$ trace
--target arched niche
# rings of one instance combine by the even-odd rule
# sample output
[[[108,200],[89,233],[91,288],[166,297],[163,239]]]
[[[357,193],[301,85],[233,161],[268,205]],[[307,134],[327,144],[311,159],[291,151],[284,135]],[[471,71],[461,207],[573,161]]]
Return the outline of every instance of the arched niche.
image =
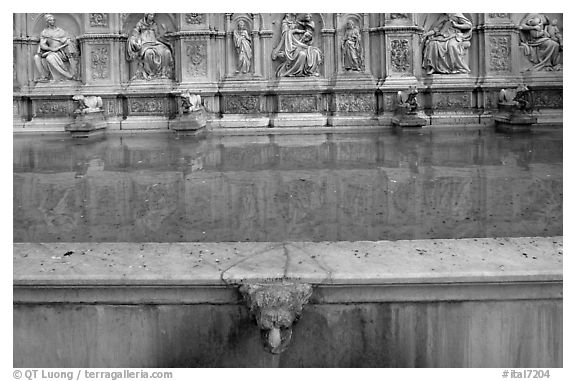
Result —
[[[72,36],[76,37],[82,34],[84,30],[82,26],[80,14],[60,13],[40,13],[34,15],[32,23],[31,36],[36,37],[40,37],[41,33],[46,27],[46,22],[45,18],[44,18],[46,14],[51,14],[55,17],[56,26],[60,27],[66,31]]]
[[[232,35],[232,44],[231,51],[227,52],[228,57],[232,57],[231,61],[228,66],[227,70],[236,74],[249,74],[255,72],[255,59],[256,61],[254,45],[255,45],[254,37],[251,32],[256,29],[254,24],[255,15],[250,13],[237,13],[232,15],[231,22],[229,26],[230,30],[229,31]],[[235,46],[236,40],[236,32],[241,22],[244,22],[244,28],[248,35],[250,42],[251,54],[250,58],[244,61],[240,60],[237,49],[243,49],[241,43],[239,48]],[[247,63],[249,67],[243,67],[243,63]],[[244,39],[240,40],[245,43]]]
[[[232,23],[231,25],[232,31],[236,29],[238,25],[239,21],[244,21],[247,30],[250,32],[255,29],[254,28],[254,14],[248,13],[236,13],[232,15]]]

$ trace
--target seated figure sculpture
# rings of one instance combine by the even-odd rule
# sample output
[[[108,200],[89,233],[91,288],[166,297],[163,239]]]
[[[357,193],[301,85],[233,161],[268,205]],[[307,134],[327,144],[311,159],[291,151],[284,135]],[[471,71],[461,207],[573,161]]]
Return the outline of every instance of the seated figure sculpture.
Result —
[[[159,25],[155,22],[155,13],[146,13],[143,18],[139,20],[127,41],[127,61],[138,60],[138,68],[132,79],[167,79],[171,77],[174,63],[171,44],[164,38]],[[162,24],[162,29],[165,29]]]
[[[520,40],[525,54],[534,66],[528,70],[543,71],[555,71],[562,70],[561,57],[560,53],[562,41],[560,33],[556,25],[549,25],[545,16],[537,14],[528,18],[520,24]],[[554,36],[550,35],[552,31]]]
[[[319,48],[312,46],[313,39],[314,25],[310,14],[306,14],[301,20],[297,20],[295,14],[286,14],[282,22],[282,35],[279,43],[273,51],[272,56],[273,61],[279,58],[284,61],[278,68],[276,72],[276,77],[309,76],[319,76],[319,66],[323,60],[322,53]]]
[[[425,69],[427,74],[447,74],[470,73],[470,69],[468,65],[465,61],[465,54],[470,45],[472,29],[472,23],[462,13],[443,13],[433,25],[431,30],[425,33],[422,37],[422,41],[424,46],[422,67]]]
[[[40,76],[37,80],[39,82],[52,82],[70,80],[74,80],[76,75],[77,55],[78,50],[75,42],[68,32],[56,25],[55,18],[52,14],[46,14],[44,18],[46,22],[46,28],[42,31],[37,52],[33,59]]]

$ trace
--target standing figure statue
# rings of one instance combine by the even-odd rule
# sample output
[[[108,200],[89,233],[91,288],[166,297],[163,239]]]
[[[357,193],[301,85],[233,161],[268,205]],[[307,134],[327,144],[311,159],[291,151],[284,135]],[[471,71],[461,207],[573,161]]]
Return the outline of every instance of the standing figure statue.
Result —
[[[531,69],[539,71],[541,70],[552,71],[562,69],[560,53],[561,45],[561,36],[557,27],[553,25],[554,28],[551,27],[544,16],[537,14],[527,18],[527,20],[520,24],[520,35],[521,45],[524,49],[524,53],[534,65]],[[550,32],[554,33],[554,36],[551,36]]]
[[[236,73],[240,73],[247,74],[250,70],[253,53],[252,52],[252,44],[250,36],[245,26],[245,22],[241,19],[238,23],[237,28],[234,32],[233,37],[238,60],[237,65]]]
[[[472,23],[462,13],[443,13],[433,25],[431,30],[425,33],[422,37],[422,41],[424,46],[422,67],[426,70],[426,74],[432,74],[436,73],[445,74],[470,73],[470,69],[464,59],[466,51],[469,48],[472,30]]]
[[[46,22],[46,28],[42,31],[37,52],[34,58],[35,65],[40,74],[39,82],[70,80],[74,80],[77,73],[77,67],[78,51],[75,40],[62,28],[56,26],[55,19],[52,14],[46,14],[44,18]]]
[[[361,38],[359,29],[352,20],[347,20],[346,27],[342,43],[343,57],[344,69],[347,71],[351,70],[354,71],[361,71],[363,66],[362,57]]]
[[[280,58],[284,61],[278,68],[276,72],[276,77],[305,76],[319,76],[318,69],[323,60],[322,53],[319,48],[312,46],[313,39],[314,25],[310,14],[306,14],[302,20],[297,20],[295,14],[287,13],[282,21],[282,34],[280,42],[274,49],[272,55],[273,60]]]
[[[163,32],[160,31],[160,26],[155,22],[155,13],[146,13],[143,18],[139,20],[127,41],[127,61],[138,60],[139,65],[136,73],[132,79],[154,79],[159,78],[166,79],[171,77],[174,63],[172,48],[169,42],[163,36],[165,29],[164,25],[161,25]]]

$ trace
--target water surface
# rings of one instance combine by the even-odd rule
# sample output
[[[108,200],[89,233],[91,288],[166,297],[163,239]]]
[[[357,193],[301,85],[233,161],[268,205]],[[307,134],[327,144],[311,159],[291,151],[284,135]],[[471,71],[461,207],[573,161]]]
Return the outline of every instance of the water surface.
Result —
[[[78,241],[123,242],[226,241],[329,241],[562,235],[562,131],[551,130],[515,135],[497,134],[487,129],[452,129],[397,134],[391,133],[240,136],[214,136],[204,140],[177,138],[170,134],[156,133],[134,135],[108,134],[105,138],[78,141],[66,136],[14,136],[13,214],[15,242],[59,242]]]

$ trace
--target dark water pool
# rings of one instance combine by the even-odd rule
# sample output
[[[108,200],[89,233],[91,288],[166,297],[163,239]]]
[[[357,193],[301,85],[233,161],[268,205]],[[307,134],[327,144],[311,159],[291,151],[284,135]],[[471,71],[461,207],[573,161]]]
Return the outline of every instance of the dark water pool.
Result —
[[[105,241],[117,242],[228,241],[328,241],[562,235],[562,131],[553,130],[510,136],[486,130],[455,130],[402,134],[386,133],[243,136],[214,136],[203,141],[160,133],[133,135],[110,134],[99,140],[80,141],[64,136],[14,136],[13,215],[14,242]]]

